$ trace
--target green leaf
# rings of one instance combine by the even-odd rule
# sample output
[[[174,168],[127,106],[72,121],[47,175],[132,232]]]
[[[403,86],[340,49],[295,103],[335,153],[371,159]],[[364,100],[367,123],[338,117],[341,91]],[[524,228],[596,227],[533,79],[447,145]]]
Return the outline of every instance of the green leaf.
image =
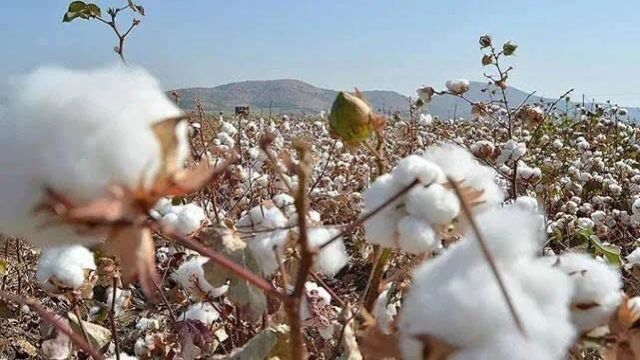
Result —
[[[84,11],[87,6],[87,5],[85,2],[81,1],[74,1],[72,2],[71,2],[68,8],[68,12],[72,12],[70,13],[76,12],[80,12]]]
[[[608,263],[617,267],[621,267],[623,263],[621,256],[621,251],[619,247],[614,245],[604,245],[596,235],[593,235],[589,238],[595,247],[595,254],[604,256]]]
[[[82,16],[82,13],[78,12],[67,12],[63,17],[63,22],[70,22],[77,18]]]
[[[92,17],[101,17],[101,11],[100,7],[95,4],[92,3],[87,5],[87,9],[89,13]]]

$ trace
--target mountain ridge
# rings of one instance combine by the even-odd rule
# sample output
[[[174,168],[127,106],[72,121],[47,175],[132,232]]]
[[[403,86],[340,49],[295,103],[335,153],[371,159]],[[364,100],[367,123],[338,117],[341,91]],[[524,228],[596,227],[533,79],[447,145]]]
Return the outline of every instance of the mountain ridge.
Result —
[[[191,87],[172,90],[178,92],[181,96],[179,104],[183,109],[196,109],[196,99],[201,103],[205,111],[211,112],[226,111],[233,111],[234,107],[247,105],[251,107],[253,112],[264,112],[313,115],[323,111],[329,111],[338,90],[320,88],[298,79],[276,79],[274,80],[249,80],[224,84],[213,87]],[[381,113],[390,114],[396,111],[405,113],[409,111],[410,98],[393,90],[362,90],[363,95],[374,109]],[[433,100],[422,110],[440,118],[447,118],[469,117],[472,107],[463,100],[453,96],[434,96]],[[516,106],[523,102],[532,103],[543,101],[552,103],[556,99],[540,97],[509,86],[506,90],[507,99],[512,106]],[[474,102],[491,100],[490,91],[482,91],[487,83],[472,81],[465,97]],[[627,107],[630,119],[640,119],[640,108]],[[558,111],[565,111],[566,104],[563,100],[557,104]],[[502,99],[499,93],[492,97]],[[577,104],[573,102],[569,106]]]

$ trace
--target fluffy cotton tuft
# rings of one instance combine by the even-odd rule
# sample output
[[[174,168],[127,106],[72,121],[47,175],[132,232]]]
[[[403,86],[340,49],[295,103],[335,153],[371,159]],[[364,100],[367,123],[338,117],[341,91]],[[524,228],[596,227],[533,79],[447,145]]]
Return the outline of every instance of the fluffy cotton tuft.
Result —
[[[321,249],[319,247],[340,233],[339,229],[323,227],[317,227],[315,228],[309,229],[307,233],[309,244],[313,250],[318,251],[314,258],[314,266],[315,270],[329,276],[333,276],[345,266],[349,259],[342,238],[339,238],[327,246]]]
[[[202,303],[196,303],[192,305],[186,310],[182,316],[183,320],[195,320],[199,321],[205,325],[210,326],[218,319],[220,315],[210,303],[204,302]]]
[[[599,326],[606,325],[613,314],[623,299],[623,295],[621,291],[622,283],[620,273],[614,268],[605,263],[596,260],[585,254],[567,253],[557,257],[544,259],[547,263],[551,263],[553,267],[565,272],[574,285],[574,290],[572,298],[571,317],[573,322],[579,331],[587,332]]]
[[[377,178],[371,186],[363,194],[365,212],[372,212],[395,196],[404,188],[418,179],[420,183],[395,200],[364,224],[367,239],[370,243],[392,248],[398,248],[411,253],[419,253],[434,249],[439,244],[440,238],[438,231],[447,227],[460,217],[460,202],[457,195],[447,186],[447,176],[458,182],[463,189],[479,196],[473,211],[478,212],[497,206],[504,199],[504,193],[495,181],[496,174],[494,170],[479,164],[470,153],[459,147],[451,144],[445,144],[426,149],[423,156],[410,155],[400,160],[392,171]],[[465,223],[460,222],[460,228]]]
[[[149,186],[161,164],[160,145],[152,129],[153,124],[165,119],[181,115],[179,108],[168,99],[157,81],[144,70],[135,67],[113,66],[82,71],[48,67],[39,69],[19,81],[8,100],[6,117],[0,123],[0,153],[2,157],[3,175],[0,179],[0,229],[6,234],[23,237],[36,246],[54,246],[73,243],[89,245],[101,241],[100,237],[77,234],[67,227],[39,227],[47,218],[33,215],[33,209],[42,199],[44,188],[48,187],[80,205],[103,195],[107,186],[115,183],[135,189],[140,185]],[[178,140],[176,165],[180,167],[188,155],[187,124],[182,122],[176,129]]]
[[[171,229],[181,235],[188,235],[193,233],[200,229],[208,220],[204,210],[199,206],[193,203],[185,204],[187,205],[168,206],[163,202],[159,202],[156,206],[156,211],[158,211],[162,217],[160,219],[161,224]]]
[[[87,271],[92,271],[96,269],[93,253],[86,248],[78,245],[42,249],[42,253],[38,261],[38,268],[36,272],[36,280],[43,288],[49,291],[54,291],[60,288],[64,288],[77,289],[83,285],[87,276]]]
[[[410,340],[415,335],[431,335],[460,349],[457,354],[459,359],[491,358],[491,352],[508,355],[499,358],[524,358],[518,349],[510,349],[507,343],[500,345],[495,343],[503,338],[502,334],[519,334],[494,277],[473,236],[466,234],[464,239],[453,245],[442,255],[424,263],[417,268],[412,286],[404,299],[399,326],[403,337],[407,338],[402,344],[404,358],[418,358],[422,350],[420,343]],[[572,285],[568,278],[561,272],[535,260],[535,252],[541,243],[536,214],[511,208],[506,208],[484,213],[477,217],[478,223],[524,326],[531,349],[538,349],[552,359],[562,357],[572,343],[575,332],[570,320],[569,307]]]
[[[204,273],[203,265],[209,261],[209,257],[200,256],[196,256],[181,264],[170,277],[176,282],[193,293],[198,294],[204,293],[209,297],[217,297],[226,293],[228,289],[227,285],[216,287],[212,286],[206,279]]]

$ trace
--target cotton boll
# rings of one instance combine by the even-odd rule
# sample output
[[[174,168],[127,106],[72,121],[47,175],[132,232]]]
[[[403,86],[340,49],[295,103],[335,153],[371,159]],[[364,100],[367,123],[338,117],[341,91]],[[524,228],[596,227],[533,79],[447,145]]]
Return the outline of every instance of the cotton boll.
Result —
[[[177,227],[178,219],[178,214],[171,212],[162,217],[160,220],[160,223],[162,227],[171,228],[169,229],[174,229]]]
[[[152,129],[153,123],[183,114],[166,96],[157,82],[143,70],[133,67],[115,66],[85,71],[77,71],[58,68],[42,68],[21,80],[9,100],[5,121],[0,122],[0,153],[7,157],[3,162],[3,175],[0,179],[0,199],[4,205],[0,208],[0,227],[4,233],[23,237],[36,246],[53,246],[72,243],[88,245],[98,243],[102,237],[77,234],[67,227],[54,227],[42,228],[38,226],[49,218],[43,215],[34,216],[33,210],[43,197],[42,188],[49,187],[77,204],[83,204],[103,195],[107,186],[116,183],[135,190],[141,184],[148,188],[160,167],[161,154],[160,145]],[[176,129],[178,140],[175,165],[181,166],[188,155],[187,124],[182,122]]]
[[[427,187],[422,186],[416,187],[408,192],[406,200],[406,209],[408,213],[416,217],[423,219],[428,222],[434,224],[448,224],[460,213],[460,203],[458,197],[453,193],[440,184],[433,184]]]
[[[396,200],[384,208],[371,218],[364,222],[364,226],[368,242],[386,247],[396,247],[397,234],[397,223],[406,215],[406,211],[398,207],[402,204],[400,200]],[[363,193],[364,205],[364,209],[365,213],[369,213],[375,210],[384,204],[398,192],[398,188],[390,174],[386,174],[378,177],[374,183]]]
[[[181,317],[185,320],[195,320],[199,321],[205,325],[210,326],[219,318],[219,314],[211,304],[206,302],[196,303],[190,306],[184,313]]]
[[[131,296],[131,290],[123,290],[115,287],[115,306],[114,313],[118,316],[128,307],[130,306]],[[111,306],[114,296],[114,287],[110,287],[105,291],[107,303]]]
[[[336,240],[320,250],[320,246],[326,243],[335,236],[339,234],[340,230],[334,228],[318,227],[307,230],[307,234],[310,247],[315,251],[318,251],[314,258],[314,270],[326,275],[333,276],[345,266],[349,259],[342,238]]]
[[[413,334],[428,334],[447,341],[451,345],[465,349],[473,349],[494,340],[495,334],[501,332],[518,333],[515,325],[493,275],[486,264],[465,265],[464,259],[453,259],[458,250],[451,249],[443,255],[419,267],[415,276],[414,284],[405,298],[400,319],[400,328],[404,337]],[[573,341],[574,331],[569,321],[568,306],[571,285],[561,273],[542,265],[531,264],[525,273],[519,271],[517,266],[509,267],[501,267],[503,279],[525,328],[528,337],[542,344],[547,351],[558,357],[564,354]],[[539,301],[546,295],[558,302],[554,304]],[[550,275],[539,279],[536,273],[551,270]],[[533,291],[530,282],[538,282]],[[544,289],[540,295],[535,292],[539,289]],[[557,309],[549,314],[548,309]],[[405,352],[406,358],[413,358]],[[468,295],[472,288],[473,296]],[[553,281],[551,287],[549,280]]]
[[[237,222],[237,228],[254,228],[258,230],[275,229],[286,227],[288,220],[279,209],[272,204],[270,205],[260,205],[253,208]]]
[[[395,318],[397,314],[398,303],[394,303],[390,304],[387,303],[389,291],[390,290],[386,289],[379,294],[374,305],[372,313],[376,320],[376,324],[381,331],[385,334],[390,335],[392,332],[392,325]]]
[[[405,216],[398,224],[398,231],[399,235],[398,246],[404,251],[414,254],[419,254],[431,250],[438,245],[438,239],[436,234],[432,227],[427,223],[425,221],[412,216]]]
[[[205,212],[202,208],[195,204],[187,204],[182,208],[177,217],[175,225],[175,230],[179,233],[183,235],[187,235],[192,233],[201,228],[207,219]]]
[[[331,295],[327,291],[327,290],[320,286],[316,283],[308,280],[305,284],[305,301],[301,303],[300,316],[302,320],[309,320],[312,316],[309,306],[309,302],[313,302],[316,308],[322,308],[330,305],[332,299]]]
[[[469,88],[470,84],[468,80],[464,79],[458,79],[454,80],[448,80],[445,84],[446,87],[448,91],[452,92],[453,94],[460,95],[464,93],[469,90]]]
[[[497,334],[518,332],[498,285],[477,244],[477,240],[466,234],[465,239],[453,245],[443,254],[420,265],[416,270],[413,286],[405,296],[399,325],[403,337],[425,334],[431,335],[465,351],[475,351],[495,341]],[[573,342],[575,331],[570,321],[569,307],[572,290],[572,283],[563,272],[534,260],[535,252],[540,243],[536,214],[513,208],[503,208],[478,215],[477,222],[498,267],[511,298],[524,326],[528,340],[538,345],[554,358],[561,358]],[[406,358],[419,358],[423,347],[413,341],[403,341],[402,350]],[[516,349],[507,350],[517,354]]]
[[[281,255],[283,249],[289,238],[289,230],[278,230],[271,232],[257,234],[253,239],[247,241],[247,244],[260,263],[263,274],[267,276],[271,275],[280,267],[276,256],[276,252]]]
[[[272,198],[272,200],[276,206],[277,207],[286,214],[287,214],[291,211],[295,211],[295,207],[294,205],[295,199],[289,195],[287,194],[278,194]]]
[[[96,270],[96,265],[94,259],[93,253],[86,248],[78,245],[67,246],[43,249],[42,253],[38,261],[38,268],[36,272],[36,280],[43,288],[49,291],[55,291],[60,287],[74,289],[80,288],[85,282],[87,275],[87,271]]]
[[[202,256],[195,256],[182,264],[169,276],[184,288],[192,292],[192,294],[199,294],[203,293],[212,298],[218,297],[224,294],[228,291],[228,286],[224,285],[219,287],[212,286],[206,279],[204,274],[203,265],[209,261],[209,258]]]
[[[621,290],[622,286],[621,276],[617,270],[604,263],[595,260],[584,254],[568,253],[560,256],[555,259],[548,259],[547,262],[553,262],[553,266],[567,274],[573,283],[575,290],[572,297],[572,319],[578,330],[585,332],[607,323],[622,300]]]
[[[409,155],[399,161],[397,165],[392,172],[393,178],[397,184],[403,187],[408,185],[417,179],[423,184],[427,185],[436,182],[443,182],[446,180],[443,172],[438,166],[422,157],[417,155]]]
[[[159,214],[164,216],[165,215],[171,212],[172,212],[173,205],[171,199],[163,197],[164,198],[159,199],[154,208]]]
[[[640,264],[640,247],[636,247],[626,258],[627,262],[624,267],[628,270],[632,268],[635,264]]]
[[[495,170],[481,164],[474,158],[472,154],[458,146],[453,144],[442,144],[442,145],[431,147],[426,150],[424,154],[425,158],[437,164],[444,172],[449,177],[456,181],[461,182],[462,186],[470,187],[478,191],[482,191],[482,199],[487,203],[480,208],[496,205],[504,200],[504,192],[498,185],[495,180],[497,175]]]
[[[537,212],[539,211],[539,207],[537,199],[529,196],[521,196],[515,199],[514,205],[519,208],[525,210],[532,212]]]

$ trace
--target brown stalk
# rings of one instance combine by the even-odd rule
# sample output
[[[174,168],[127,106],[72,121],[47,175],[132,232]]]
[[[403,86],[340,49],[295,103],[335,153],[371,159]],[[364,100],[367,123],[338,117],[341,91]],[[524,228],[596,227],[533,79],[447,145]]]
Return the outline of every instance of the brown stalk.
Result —
[[[289,320],[291,339],[291,353],[292,359],[299,360],[304,359],[304,343],[300,313],[300,307],[302,299],[304,295],[305,284],[312,269],[314,253],[310,247],[308,239],[306,215],[309,207],[307,193],[310,171],[310,162],[307,144],[297,143],[296,148],[301,162],[296,167],[299,181],[296,198],[294,203],[298,214],[298,218],[299,236],[298,241],[300,245],[301,257],[300,266],[295,281],[294,290],[285,306]]]

